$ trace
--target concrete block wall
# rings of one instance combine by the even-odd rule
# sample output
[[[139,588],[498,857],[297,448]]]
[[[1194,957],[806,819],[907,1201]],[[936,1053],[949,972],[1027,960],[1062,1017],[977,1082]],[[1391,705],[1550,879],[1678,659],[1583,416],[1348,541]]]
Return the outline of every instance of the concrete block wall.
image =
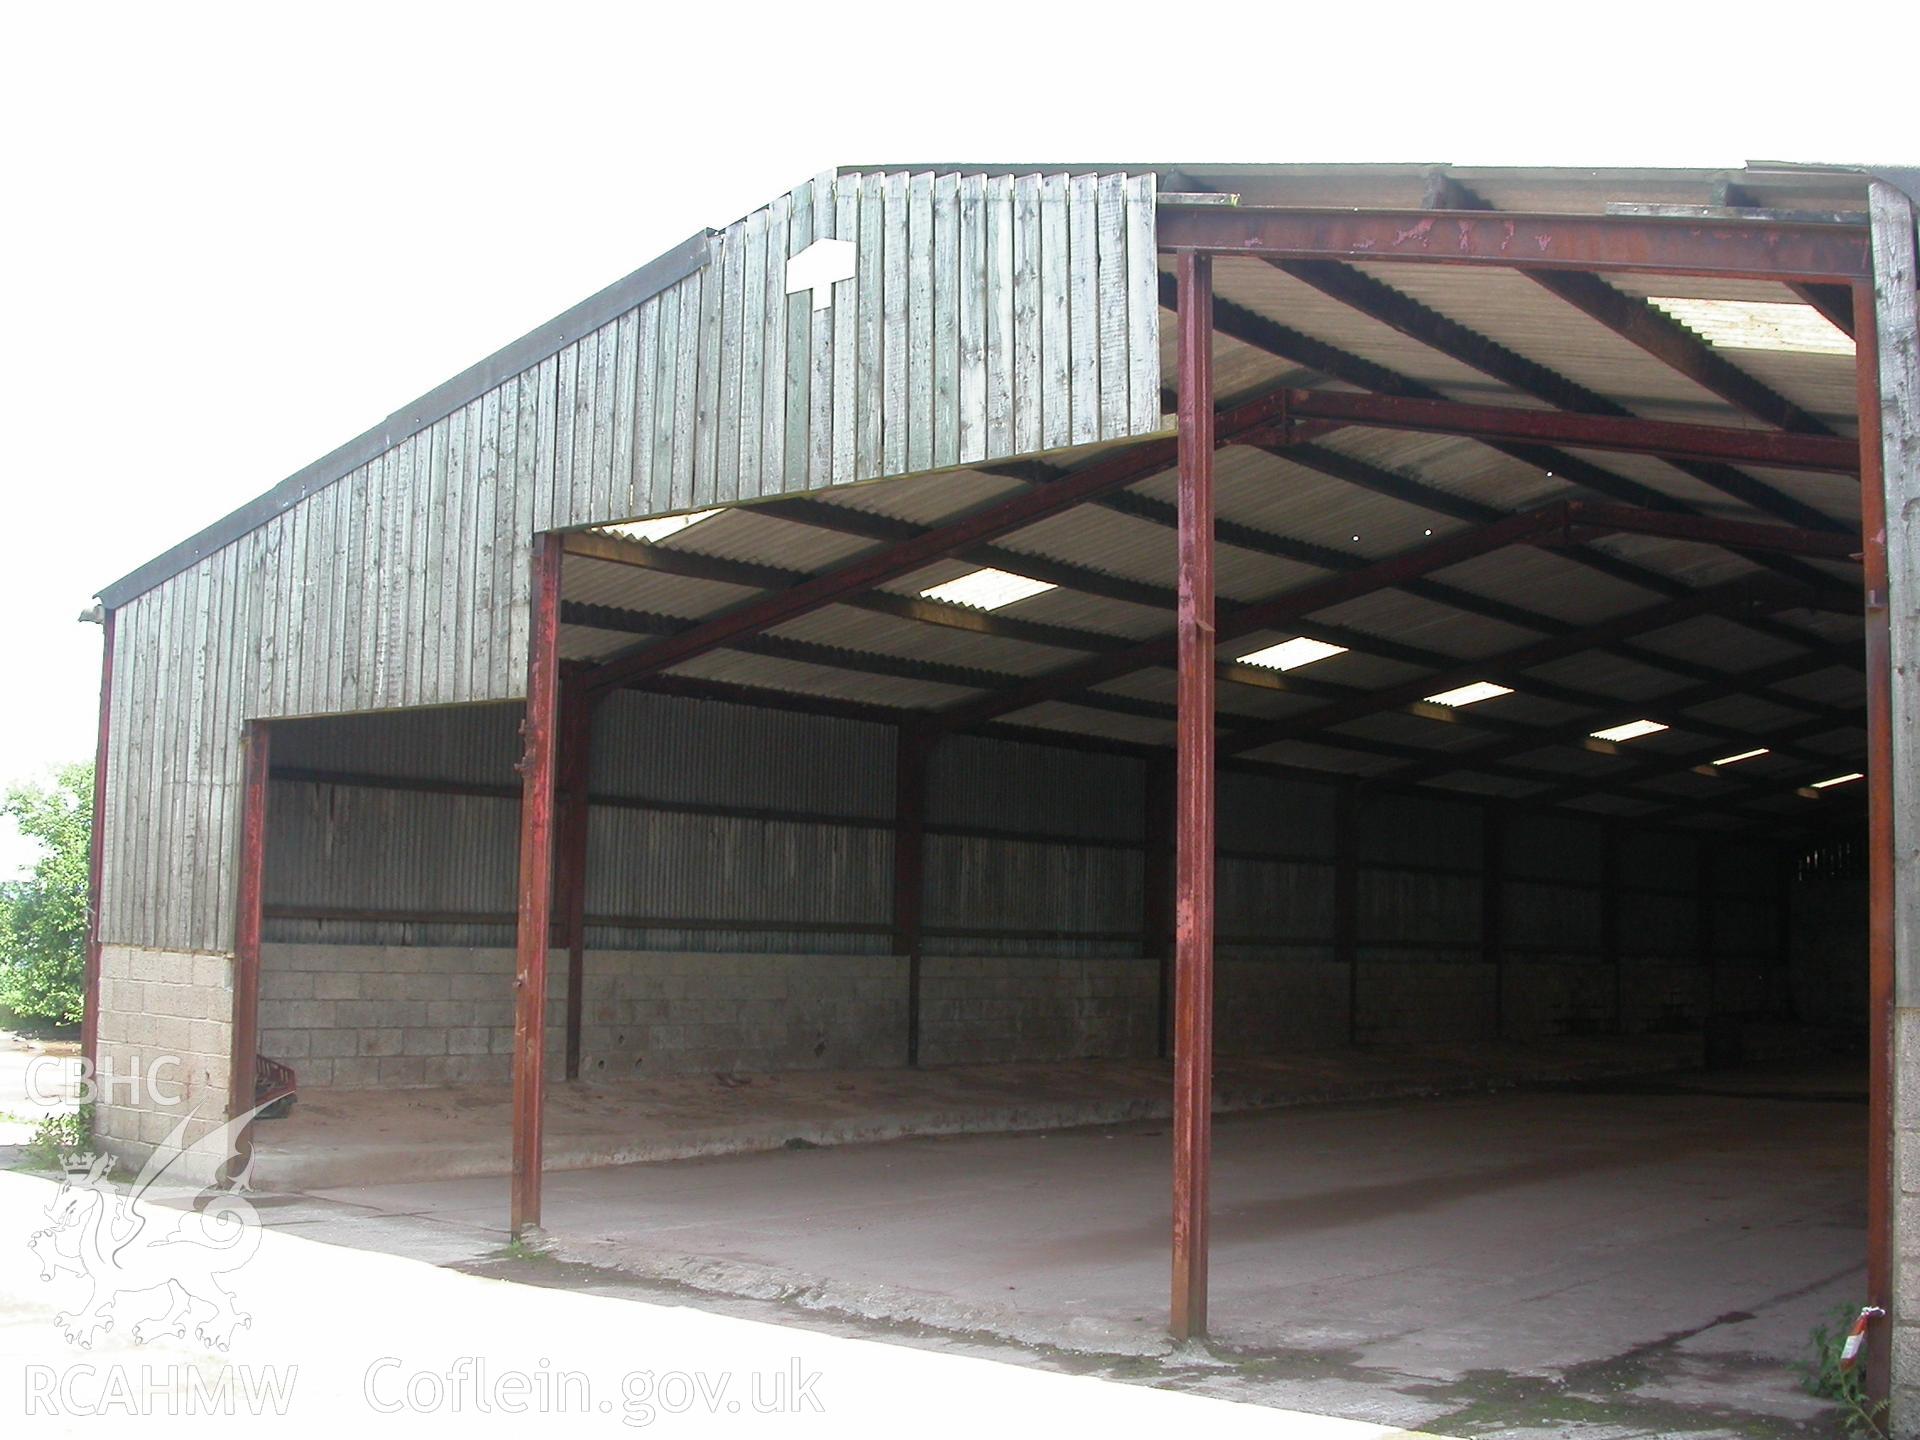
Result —
[[[1893,1024],[1892,1217],[1893,1238],[1892,1357],[1892,1432],[1898,1437],[1920,1437],[1920,1009],[1901,1005],[1894,1010]]]
[[[1504,967],[1501,1022],[1505,1033],[1512,1036],[1591,1035],[1615,1031],[1621,977],[1612,963],[1587,957],[1532,956],[1511,961]]]
[[[1631,1032],[1669,1032],[1696,1028],[1710,1011],[1713,977],[1711,969],[1695,961],[1668,957],[1625,955],[1621,962],[1625,971],[1623,995],[1626,1013],[1626,1028]]]
[[[506,1083],[510,1080],[514,1019],[514,951],[503,948],[269,944],[263,947],[260,1010],[260,1053],[293,1065],[303,1086],[359,1088],[465,1083]],[[564,1062],[567,952],[552,951],[548,961],[547,1049],[550,1068]]]
[[[586,957],[582,1031],[582,1077],[590,1079],[622,1079],[644,1074],[692,1071],[765,1071],[814,1068],[869,1068],[903,1065],[906,1053],[907,961],[897,956],[717,954],[589,950]]]
[[[588,1079],[713,1070],[763,1071],[817,1067],[878,1067],[905,1063],[907,963],[899,957],[587,951],[582,1032],[582,1076]],[[347,1088],[510,1083],[514,1016],[512,951],[505,948],[269,944],[262,950],[261,1051],[294,1066],[304,1086]],[[547,1061],[554,1076],[564,1063],[567,955],[554,950],[548,959]]]
[[[1349,968],[1335,961],[1331,946],[1301,946],[1276,952],[1220,948],[1216,953],[1215,1044],[1220,1054],[1262,1054],[1286,1047],[1346,1044],[1350,988]]]
[[[921,968],[921,1061],[929,1065],[1153,1056],[1157,1051],[1159,961],[1139,958],[945,957],[925,956]]]
[[[208,1184],[226,1161],[217,1139],[204,1144],[225,1121],[230,1067],[232,988],[230,956],[106,945],[101,954],[98,1095],[95,1112],[97,1141],[116,1156],[136,1166],[159,1152],[174,1152],[168,1179]],[[137,1088],[125,1083],[138,1075]]]
[[[1362,955],[1359,967],[1357,1042],[1366,1045],[1438,1042],[1487,1038],[1495,1034],[1495,967],[1479,959],[1441,959],[1421,951],[1394,952],[1377,949]]]

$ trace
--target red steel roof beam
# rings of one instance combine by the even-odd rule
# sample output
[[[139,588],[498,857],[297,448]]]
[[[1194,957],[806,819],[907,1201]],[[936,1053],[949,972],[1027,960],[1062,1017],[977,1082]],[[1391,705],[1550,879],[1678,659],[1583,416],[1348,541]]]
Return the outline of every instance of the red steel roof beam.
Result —
[[[1177,459],[1174,439],[1150,441],[979,509],[968,516],[858,558],[837,569],[749,601],[705,621],[686,632],[615,657],[587,678],[592,691],[605,691],[684,662],[739,639],[835,603],[978,544],[989,541],[1166,470]],[[1221,412],[1216,418],[1216,444],[1238,443],[1243,434],[1269,434],[1276,425],[1284,425],[1286,390],[1274,390]]]
[[[1857,476],[1860,464],[1857,440],[1803,434],[1417,399],[1387,395],[1297,389],[1290,398],[1289,411],[1294,420],[1325,419],[1368,427],[1468,436],[1472,438],[1554,443],[1590,449],[1691,459],[1706,459]]]
[[[1870,275],[1866,228],[1820,223],[1475,212],[1436,212],[1167,205],[1157,211],[1158,244],[1161,251],[1251,255],[1269,259],[1332,259],[1352,262],[1407,261],[1536,269],[1743,277],[1792,284],[1849,282]]]

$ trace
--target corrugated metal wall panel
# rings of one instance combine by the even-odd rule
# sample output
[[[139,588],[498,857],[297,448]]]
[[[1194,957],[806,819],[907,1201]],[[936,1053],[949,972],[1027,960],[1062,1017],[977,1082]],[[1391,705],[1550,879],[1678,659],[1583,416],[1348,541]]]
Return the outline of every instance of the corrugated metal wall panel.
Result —
[[[934,750],[928,766],[927,822],[936,825],[970,826],[1108,840],[1139,840],[1143,818],[1141,767],[1137,760],[963,735],[945,738]]]
[[[887,820],[894,811],[894,730],[891,726],[661,695],[626,693],[611,697],[596,716],[593,751],[593,788],[606,794],[693,803],[785,809]]]
[[[1361,798],[1358,808],[1356,849],[1363,864],[1430,866],[1475,870],[1481,865],[1481,810],[1475,805],[1413,795],[1370,794]]]
[[[1362,869],[1356,880],[1356,927],[1359,941],[1364,944],[1395,944],[1463,948],[1477,944],[1480,938],[1481,886],[1477,877],[1394,870]]]
[[[924,922],[930,931],[954,928],[1059,932],[1063,939],[1130,937],[1138,933],[1141,910],[1142,861],[1137,851],[933,834],[926,841],[926,885]]]
[[[1234,773],[1219,784],[1217,799],[1219,832],[1218,843],[1222,851],[1238,851],[1287,856],[1333,856],[1336,791],[1335,786],[1279,777]]]

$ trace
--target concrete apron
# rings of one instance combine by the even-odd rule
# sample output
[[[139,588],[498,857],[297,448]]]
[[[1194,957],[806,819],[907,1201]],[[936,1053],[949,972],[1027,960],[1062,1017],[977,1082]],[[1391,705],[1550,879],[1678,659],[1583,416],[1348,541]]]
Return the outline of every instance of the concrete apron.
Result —
[[[54,1182],[0,1172],[0,1432],[39,1435],[77,1433],[83,1420],[110,1414],[152,1436],[250,1434],[287,1419],[303,1434],[349,1426],[358,1434],[527,1436],[559,1426],[724,1436],[765,1434],[770,1422],[796,1437],[898,1436],[905,1415],[918,1435],[973,1436],[1014,1425],[1024,1433],[1200,1433],[1225,1437],[1286,1435],[1304,1440],[1391,1440],[1410,1431],[1271,1409],[657,1305],[502,1283],[392,1256],[332,1246],[271,1230],[257,1233],[258,1249],[222,1280],[246,1320],[221,1347],[166,1328],[137,1339],[129,1323],[91,1332],[85,1349],[67,1339],[56,1314],[86,1305],[89,1277],[59,1272],[45,1282],[27,1239],[47,1224]],[[224,1412],[198,1397],[231,1396]]]
[[[1162,1061],[1082,1060],[924,1069],[681,1075],[612,1084],[553,1082],[546,1101],[546,1169],[553,1172],[799,1147],[863,1143],[912,1136],[1026,1131],[1166,1118],[1171,1108],[1170,1068]],[[263,1190],[306,1191],[370,1183],[505,1175],[510,1169],[511,1090],[503,1085],[304,1092],[290,1117],[256,1126],[254,1184]],[[1222,1057],[1216,1068],[1216,1113],[1231,1113],[1296,1105],[1496,1090],[1521,1085],[1666,1073],[1699,1066],[1699,1037],[1646,1037],[1408,1046],[1387,1050],[1311,1050],[1284,1057]]]

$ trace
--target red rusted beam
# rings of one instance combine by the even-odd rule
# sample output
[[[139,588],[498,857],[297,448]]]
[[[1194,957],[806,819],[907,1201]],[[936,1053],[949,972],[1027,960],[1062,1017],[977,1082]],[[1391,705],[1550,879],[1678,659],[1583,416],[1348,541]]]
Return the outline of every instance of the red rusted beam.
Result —
[[[1261,602],[1233,609],[1218,619],[1217,634],[1221,640],[1236,638],[1386,588],[1390,588],[1468,559],[1568,528],[1574,514],[1568,502],[1557,502],[1446,536],[1361,568],[1314,581]],[[1171,663],[1177,655],[1177,635],[1165,635],[1120,651],[1111,652],[1063,666],[1006,689],[940,712],[939,724],[949,730],[969,728],[1047,700],[1061,698],[1140,669]]]
[[[1850,282],[1869,274],[1866,228],[1828,224],[1612,216],[1469,212],[1446,213],[1225,206],[1162,206],[1156,220],[1161,251],[1257,255],[1265,258],[1427,262],[1541,269],[1736,276],[1792,283]]]
[[[1212,1088],[1215,823],[1214,455],[1212,283],[1210,258],[1185,254],[1178,259],[1179,420],[1176,819],[1174,1130],[1171,1333],[1180,1341],[1204,1337],[1208,1327],[1209,1210]]]
[[[584,964],[586,916],[586,872],[590,826],[589,787],[592,720],[595,704],[585,693],[577,674],[563,677],[561,684],[559,752],[557,770],[559,829],[555,883],[556,903],[561,912],[561,932],[568,950],[568,978],[565,1051],[565,1079],[577,1080],[580,1073],[584,1008]]]
[[[1799,596],[1776,587],[1771,590],[1738,582],[1637,609],[1587,628],[1552,636],[1374,690],[1362,692],[1284,720],[1238,730],[1222,746],[1223,754],[1239,755],[1285,740],[1306,738],[1329,728],[1419,701],[1426,696],[1479,680],[1504,681],[1527,669],[1581,653],[1706,614],[1783,608]]]
[[[1754,525],[1581,501],[1559,501],[1442,537],[1366,566],[1309,583],[1269,599],[1229,610],[1218,618],[1217,638],[1228,640],[1291,621],[1366,594],[1402,585],[1436,571],[1512,545],[1568,543],[1594,534],[1624,531],[1679,535],[1736,548],[1777,549],[1835,557],[1851,554],[1858,544],[1846,536],[1803,531],[1784,526]],[[1177,650],[1176,635],[1164,635],[1124,649],[1089,657],[939,712],[936,722],[945,730],[968,729],[1048,700],[1060,699],[1138,670],[1171,663]],[[1810,591],[1800,603],[1817,603],[1822,597]]]
[[[108,767],[116,613],[105,609],[102,620],[103,648],[90,839],[87,899],[87,933],[83,981],[82,1054],[90,1075],[97,1075],[99,1063],[98,1040],[100,1000],[102,876],[106,782]]]
[[[677,635],[650,643],[607,662],[588,681],[591,690],[605,691],[684,662],[734,641],[855,595],[958,552],[996,538],[1163,471],[1176,458],[1173,441],[1149,441],[988,506],[954,522],[924,532],[785,589],[760,596]],[[1284,421],[1285,391],[1275,390],[1242,404],[1218,418],[1218,437],[1224,443],[1246,433],[1262,431]]]
[[[1864,282],[1853,287],[1859,432],[1865,611],[1869,927],[1869,1116],[1867,1169],[1867,1303],[1893,1314],[1894,1268],[1892,1140],[1894,1095],[1893,1038],[1896,945],[1893,720],[1889,577],[1878,322],[1873,284]],[[1867,1328],[1867,1384],[1874,1400],[1887,1401],[1890,1391],[1892,1319],[1885,1317]]]
[[[227,1119],[233,1121],[249,1115],[255,1106],[261,948],[263,925],[264,866],[270,771],[270,729],[264,721],[247,721],[243,733],[243,776],[239,860],[237,873]],[[226,1177],[233,1181],[246,1174],[251,1161],[251,1123],[242,1126],[232,1140]]]
[[[1576,539],[1583,530],[1595,533],[1631,533],[1698,542],[1740,552],[1785,554],[1835,560],[1859,560],[1862,546],[1858,534],[1845,531],[1811,530],[1795,526],[1725,520],[1704,515],[1603,502],[1571,501],[1570,529]]]
[[[1468,436],[1474,439],[1553,443],[1591,449],[1677,458],[1716,460],[1857,476],[1860,462],[1858,442],[1850,439],[1767,430],[1745,429],[1399,397],[1318,390],[1295,390],[1288,400],[1289,414],[1296,419],[1330,420],[1371,427]]]
[[[526,750],[517,768],[522,776],[520,866],[518,887],[513,1084],[513,1127],[510,1229],[515,1238],[540,1227],[545,1085],[544,1060],[547,957],[550,942],[554,859],[554,802],[558,740],[558,634],[563,553],[561,536],[550,532],[534,538],[526,713],[521,727]]]

